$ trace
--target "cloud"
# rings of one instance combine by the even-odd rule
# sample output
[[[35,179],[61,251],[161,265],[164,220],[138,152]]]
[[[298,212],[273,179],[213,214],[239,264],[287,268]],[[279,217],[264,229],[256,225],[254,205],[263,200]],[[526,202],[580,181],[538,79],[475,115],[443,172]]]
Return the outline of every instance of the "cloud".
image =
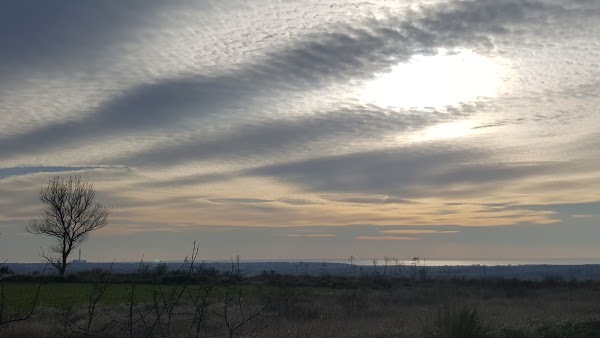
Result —
[[[207,174],[190,175],[174,178],[165,178],[158,180],[145,180],[135,184],[135,188],[152,188],[156,189],[177,188],[198,185],[229,181],[235,178],[235,173],[211,173]]]
[[[352,194],[388,194],[392,196],[400,196],[404,199],[431,196],[434,190],[438,191],[439,196],[459,196],[464,193],[483,193],[479,184],[483,183],[490,184],[538,175],[553,168],[554,163],[509,163],[483,164],[489,155],[477,149],[449,149],[430,144],[388,150],[364,152],[275,165],[249,170],[248,174],[253,175],[273,177],[283,181],[293,182],[307,191],[320,192],[332,192]],[[461,186],[460,190],[449,190],[454,185]],[[444,187],[447,191],[443,192]]]
[[[319,203],[306,199],[298,198],[284,197],[277,200],[280,202],[287,204],[300,206],[305,205],[312,205],[317,204]]]
[[[465,115],[462,111],[451,114],[444,113],[407,111],[402,112],[374,107],[356,106],[348,108],[305,116],[268,120],[258,125],[241,125],[213,140],[196,137],[190,141],[156,147],[136,154],[110,160],[115,163],[127,163],[134,165],[154,166],[159,165],[176,165],[193,161],[217,159],[221,160],[230,158],[267,156],[285,153],[287,157],[299,151],[298,147],[315,146],[326,143],[330,146],[335,143],[339,144],[338,148],[345,146],[345,141],[367,139],[371,142],[377,139],[384,139],[387,134],[395,134]]]
[[[1,139],[0,152],[10,155],[54,149],[85,139],[107,138],[126,134],[186,125],[191,118],[197,124],[204,120],[248,118],[248,111],[271,105],[280,105],[285,96],[318,91],[333,85],[346,85],[351,80],[371,79],[374,73],[384,72],[397,63],[408,60],[412,55],[426,51],[434,52],[435,48],[458,46],[490,46],[489,35],[508,33],[511,24],[526,24],[531,12],[541,16],[550,7],[532,1],[522,2],[472,1],[431,7],[399,18],[395,17],[378,20],[367,20],[354,26],[340,25],[329,27],[327,31],[313,34],[284,48],[280,47],[262,57],[233,69],[221,70],[218,75],[187,74],[140,85],[127,89],[101,105],[86,117],[52,123],[29,132]],[[114,6],[106,6],[108,11],[115,10]],[[86,7],[84,13],[95,13]],[[65,32],[78,30],[67,28]],[[74,43],[80,49],[82,44]]]
[[[413,240],[417,240],[421,238],[414,237],[394,236],[356,236],[355,238],[358,240],[374,240],[378,241],[382,240],[385,241],[402,241],[409,240],[407,241]]]
[[[595,217],[595,215],[581,214],[575,214],[570,216],[573,218],[579,218],[577,219],[586,218],[591,218]]]
[[[329,238],[336,237],[336,235],[334,234],[287,234],[282,236],[290,237],[294,237],[313,238]]]
[[[143,22],[165,6],[157,2],[131,1],[127,3],[98,3],[65,1],[49,2],[41,2],[33,0],[7,0],[0,5],[0,45],[3,51],[0,56],[0,74],[11,77],[21,75],[25,72],[39,70],[51,70],[57,73],[73,65],[73,63],[83,63],[89,66],[91,60],[100,59],[108,53],[116,43],[138,26],[148,22]]]
[[[22,167],[0,168],[0,180],[4,178],[14,176],[25,175],[33,173],[59,173],[72,172],[102,168],[107,168],[105,167],[72,167],[50,166],[24,166]]]
[[[88,181],[94,184],[99,201],[111,208],[117,199],[112,199],[120,192],[115,189],[137,176],[131,169],[124,167],[49,167],[19,167],[17,168],[4,168],[4,172],[0,172],[0,206],[0,220],[27,219],[39,214],[41,206],[38,196],[38,188],[47,184],[49,177],[57,175],[76,175],[81,176],[83,180]]]
[[[251,198],[212,198],[207,200],[214,203],[230,204],[228,203],[237,204],[246,204],[265,203],[269,203],[274,201],[272,200],[263,199]]]
[[[545,203],[541,204],[529,205],[514,206],[511,208],[519,208],[517,207],[525,208],[533,210],[555,210],[558,212],[571,215],[587,215],[596,214],[600,207],[600,200],[596,199],[596,200],[588,202],[561,203]]]
[[[131,231],[180,229],[217,224],[228,226],[282,227],[324,225],[352,228],[352,224],[386,225],[393,229],[342,232],[325,231],[345,239],[364,233],[364,240],[401,240],[403,234],[424,234],[430,241],[455,240],[472,230],[461,230],[461,236],[432,236],[455,230],[401,229],[405,224],[434,227],[441,225],[488,226],[578,221],[565,215],[588,215],[595,204],[583,207],[554,208],[546,202],[597,201],[597,125],[598,71],[597,18],[600,11],[597,1],[499,1],[493,0],[429,2],[424,6],[399,4],[393,1],[373,3],[344,3],[330,8],[328,2],[299,3],[182,1],[167,3],[43,3],[10,0],[0,4],[0,109],[3,119],[0,128],[1,220],[25,220],[36,212],[35,188],[51,174],[76,171],[100,184],[99,197],[114,205],[115,221],[124,223],[113,234],[126,229],[128,220],[138,225]],[[507,60],[506,88],[494,99],[437,110],[406,110],[365,105],[355,95],[365,84],[416,55],[435,54],[441,47],[451,53],[466,49],[494,60]],[[423,129],[459,119],[469,122],[480,131],[436,141],[412,139]]]
[[[228,85],[237,86],[226,82],[236,82],[232,79],[215,80],[197,80],[164,81],[158,84],[143,85],[129,90],[120,96],[105,104],[90,115],[74,120],[61,121],[49,124],[27,133],[10,136],[4,139],[0,147],[0,152],[10,155],[15,155],[24,152],[34,152],[45,151],[67,146],[79,140],[102,138],[115,135],[121,135],[125,132],[141,132],[145,130],[162,128],[182,122],[182,118],[186,116],[199,119],[208,114],[213,114],[231,109],[231,103],[235,102],[231,95],[241,99],[242,93],[225,89]]]
[[[177,232],[181,232],[184,230],[177,228],[170,227],[168,228],[149,228],[143,227],[145,228],[132,228],[124,229],[121,231],[128,232],[136,233],[139,232],[168,232],[172,233]]]
[[[379,195],[353,194],[330,194],[328,195],[320,195],[320,197],[330,201],[346,203],[359,204],[413,204],[418,203],[413,201],[401,198],[391,196]]]
[[[418,149],[406,148],[401,150],[377,151],[358,153],[340,156],[335,156],[262,167],[251,170],[247,173],[254,175],[274,177],[284,181],[293,182],[310,191],[323,192],[337,192],[361,194],[389,194],[395,196],[406,196],[399,188],[406,187],[414,182],[423,181],[418,178],[446,163],[455,163],[468,158],[469,152],[451,151],[437,152],[433,149],[428,149],[428,152],[422,152]]]
[[[170,3],[131,1],[124,3],[73,3],[66,1],[47,4],[29,0],[3,2],[0,19],[1,27],[0,39],[5,47],[0,62],[21,72],[26,67],[63,69],[77,62],[85,62],[106,57],[109,52],[115,53],[115,46],[130,43],[142,34],[158,34],[150,29],[140,29],[158,25],[169,33],[211,36],[210,32],[185,32],[175,29],[180,25],[194,29],[204,27],[197,20],[209,26],[218,22],[229,30],[229,45],[242,43],[235,38],[246,37],[249,48],[265,40],[273,40],[272,36],[296,34],[320,24],[296,13],[302,13],[343,23],[353,21],[352,25],[340,24],[333,28],[329,25],[320,28],[331,35],[339,34],[325,43],[309,41],[303,43],[304,51],[291,52],[287,59],[296,60],[297,68],[309,66],[334,73],[339,69],[329,69],[328,60],[336,68],[338,63],[329,56],[334,56],[347,63],[347,67],[364,64],[355,55],[369,53],[367,47],[378,52],[404,48],[404,46],[394,47],[384,42],[390,41],[407,45],[416,42],[427,43],[477,37],[476,41],[481,39],[480,35],[507,33],[506,25],[526,22],[537,16],[562,14],[566,9],[552,4],[559,4],[584,14],[594,7],[594,3],[567,6],[563,2],[513,1],[500,2],[488,0],[454,2],[425,6],[400,18],[388,18],[380,20],[363,19],[376,13],[381,16],[393,8],[379,5],[356,2],[335,6],[350,8],[340,11],[324,2],[316,2],[312,5],[280,4],[278,15],[289,22],[283,24],[275,19],[271,7],[234,1],[226,3],[211,1],[200,3],[189,1]],[[256,17],[240,21],[240,13],[248,15],[249,10],[254,10]],[[214,40],[213,44],[228,51],[226,42]],[[348,12],[358,16],[359,20],[348,20]],[[243,31],[243,24],[254,28],[253,32]],[[212,44],[202,47],[214,53]],[[216,29],[212,32],[218,39],[220,31]],[[352,35],[344,34],[349,29]]]
[[[393,230],[383,230],[379,231],[380,233],[387,234],[443,234],[458,233],[461,231],[453,230],[442,230],[420,229],[405,229],[399,230],[395,229]]]

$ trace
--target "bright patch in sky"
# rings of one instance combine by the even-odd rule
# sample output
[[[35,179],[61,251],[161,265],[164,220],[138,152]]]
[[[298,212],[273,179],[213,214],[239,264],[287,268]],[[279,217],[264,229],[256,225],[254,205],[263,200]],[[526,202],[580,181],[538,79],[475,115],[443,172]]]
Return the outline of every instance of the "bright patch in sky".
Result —
[[[473,128],[477,125],[476,121],[466,120],[468,121],[458,121],[445,123],[441,123],[425,129],[414,134],[411,138],[412,141],[421,141],[436,140],[449,139],[468,136],[475,134],[478,130]]]
[[[446,106],[477,100],[479,98],[491,98],[496,96],[498,89],[502,72],[501,66],[491,58],[477,54],[469,50],[462,50],[451,53],[444,49],[440,49],[437,55],[414,55],[409,62],[402,63],[392,68],[391,72],[381,75],[366,85],[360,95],[362,101],[384,107],[409,108],[420,108],[425,107],[442,108]]]

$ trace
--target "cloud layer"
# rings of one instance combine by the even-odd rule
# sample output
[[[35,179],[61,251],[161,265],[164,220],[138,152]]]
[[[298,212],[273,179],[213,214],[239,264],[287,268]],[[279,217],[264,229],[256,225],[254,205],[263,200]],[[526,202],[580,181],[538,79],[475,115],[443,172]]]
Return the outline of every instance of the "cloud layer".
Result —
[[[433,1],[399,5],[396,1],[357,2],[313,1],[311,5],[270,1],[251,2],[183,1],[167,4],[132,1],[125,3],[47,3],[25,0],[0,4],[0,115],[0,222],[24,222],[39,211],[34,191],[53,174],[78,174],[92,181],[113,210],[113,236],[131,232],[184,232],[205,227],[289,228],[327,226],[349,229],[344,233],[286,234],[284,240],[400,240],[417,238],[422,242],[454,239],[455,230],[434,229],[430,226],[463,227],[547,225],[571,226],[565,219],[588,220],[555,208],[556,204],[595,203],[600,200],[600,164],[598,151],[600,51],[600,3],[593,1]],[[365,86],[401,65],[427,56],[443,62],[445,54],[480,56],[497,65],[497,95],[445,106],[383,106],[360,98]],[[354,226],[429,226],[422,229],[390,229],[397,232],[353,233]],[[408,74],[396,74],[397,81],[407,81]],[[461,88],[461,77],[449,80]]]

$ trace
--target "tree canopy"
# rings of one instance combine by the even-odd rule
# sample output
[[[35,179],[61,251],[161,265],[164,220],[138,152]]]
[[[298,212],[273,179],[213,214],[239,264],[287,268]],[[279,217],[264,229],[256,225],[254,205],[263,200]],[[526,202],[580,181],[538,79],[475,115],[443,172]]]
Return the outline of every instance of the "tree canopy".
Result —
[[[55,244],[50,247],[51,252],[58,254],[58,258],[42,251],[42,256],[58,270],[60,274],[64,275],[68,263],[68,256],[73,250],[86,240],[90,232],[108,225],[110,210],[101,204],[96,202],[95,190],[92,183],[83,181],[77,176],[71,176],[66,179],[57,176],[50,179],[47,185],[40,188],[38,193],[40,201],[45,205],[40,218],[32,219],[26,229],[30,233],[46,235],[55,238]]]

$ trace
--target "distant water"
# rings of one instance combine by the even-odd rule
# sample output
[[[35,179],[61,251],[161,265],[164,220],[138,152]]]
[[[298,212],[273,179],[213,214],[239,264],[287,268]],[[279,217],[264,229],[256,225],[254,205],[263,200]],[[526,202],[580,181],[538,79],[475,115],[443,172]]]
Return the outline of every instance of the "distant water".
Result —
[[[577,265],[600,264],[600,258],[552,258],[542,259],[538,258],[532,259],[437,259],[419,258],[419,265],[424,266],[470,266],[474,265],[491,266],[507,266],[530,265]],[[310,259],[306,260],[251,260],[247,262],[264,262],[268,261],[295,262],[303,262],[320,263],[324,261],[327,263],[350,263],[349,259],[333,259],[315,260]],[[413,258],[393,260],[388,261],[388,265],[400,264],[409,265],[413,264]],[[354,260],[354,264],[372,266],[373,264],[373,259],[358,258]],[[385,263],[384,258],[377,258],[377,265],[382,267]]]
[[[477,265],[494,266],[527,265],[577,265],[600,264],[600,259],[596,258],[577,258],[573,259],[490,259],[468,260],[451,260],[439,259],[425,260],[425,264],[428,266],[454,266]]]

